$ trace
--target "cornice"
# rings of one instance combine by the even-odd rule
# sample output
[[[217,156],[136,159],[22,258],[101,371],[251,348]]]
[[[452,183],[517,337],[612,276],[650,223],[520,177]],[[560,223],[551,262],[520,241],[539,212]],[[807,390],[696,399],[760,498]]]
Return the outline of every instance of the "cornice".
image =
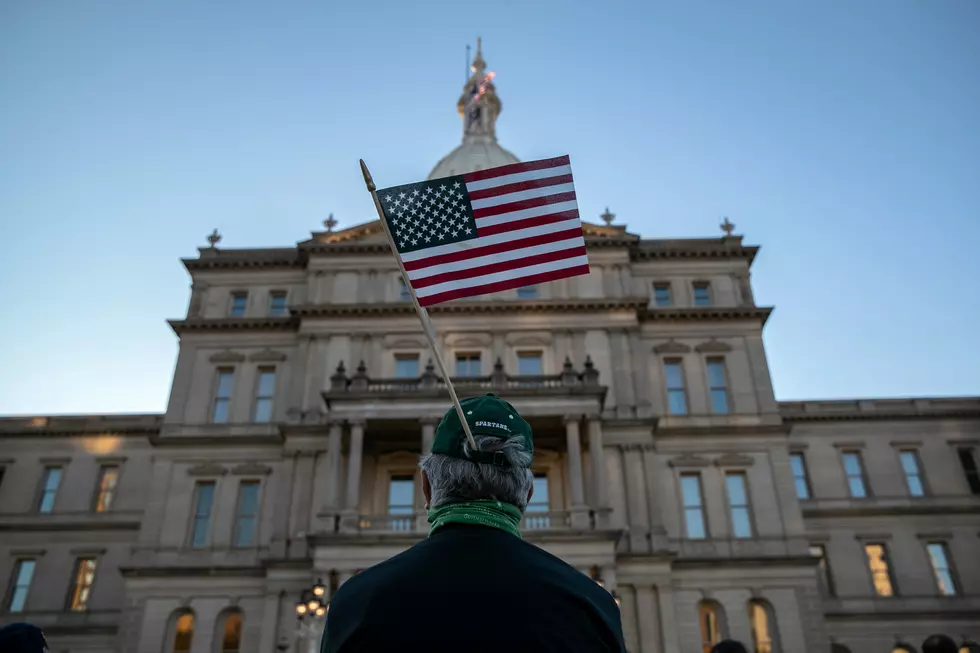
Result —
[[[159,432],[164,415],[160,414],[106,415],[24,416],[0,418],[0,437],[20,436],[29,437],[46,436],[80,436],[103,435],[108,436],[151,435]]]
[[[641,321],[710,321],[737,320],[749,320],[754,319],[761,320],[764,325],[773,311],[773,307],[703,307],[681,308],[651,308],[646,305],[637,313]]]
[[[750,265],[759,251],[759,247],[742,245],[742,238],[739,236],[714,239],[683,239],[661,240],[641,240],[633,245],[630,252],[632,261],[640,261],[662,259],[695,258],[699,259],[712,258],[723,259],[740,258],[747,259]]]
[[[195,318],[180,320],[168,320],[168,323],[177,335],[187,332],[214,331],[295,331],[298,326],[298,321],[289,315],[285,317],[236,318],[217,318],[213,319]]]
[[[541,313],[556,312],[590,312],[608,310],[618,310],[637,311],[647,306],[647,299],[597,299],[578,300],[514,301],[466,301],[435,305],[429,308],[429,312],[435,314],[482,314],[486,313],[531,312]],[[352,304],[308,304],[291,307],[291,312],[295,317],[339,317],[381,315],[414,315],[415,311],[411,303],[405,302],[396,303]]]
[[[797,423],[810,422],[922,420],[949,418],[959,418],[974,419],[980,418],[980,397],[953,397],[947,398],[875,399],[865,399],[779,402],[779,410],[784,421]]]
[[[288,269],[305,267],[307,258],[303,250],[299,248],[251,249],[235,249],[201,248],[199,258],[186,258],[181,260],[188,271],[223,269],[259,268],[267,269],[272,268],[281,268]]]

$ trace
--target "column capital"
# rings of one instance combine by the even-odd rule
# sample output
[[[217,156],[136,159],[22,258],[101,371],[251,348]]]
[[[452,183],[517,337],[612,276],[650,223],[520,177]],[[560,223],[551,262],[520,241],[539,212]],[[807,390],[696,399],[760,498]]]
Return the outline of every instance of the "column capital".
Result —
[[[346,421],[349,426],[353,428],[359,428],[364,429],[366,422],[366,418],[348,418]]]
[[[585,413],[584,417],[587,421],[592,422],[596,422],[601,423],[601,414],[598,412]]]
[[[565,414],[563,417],[563,421],[566,426],[572,424],[578,425],[582,418],[582,414]]]

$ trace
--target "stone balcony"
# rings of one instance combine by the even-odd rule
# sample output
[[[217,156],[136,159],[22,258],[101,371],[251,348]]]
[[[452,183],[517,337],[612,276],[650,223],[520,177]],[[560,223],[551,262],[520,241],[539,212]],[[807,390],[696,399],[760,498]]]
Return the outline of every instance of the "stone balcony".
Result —
[[[357,532],[370,535],[389,534],[397,536],[411,534],[424,535],[429,529],[425,513],[414,513],[410,514],[399,514],[359,515],[357,522]],[[559,531],[572,529],[571,511],[549,511],[547,512],[534,512],[525,514],[520,526],[521,530],[526,532],[539,531]],[[595,520],[591,518],[587,530],[592,530],[595,526]]]

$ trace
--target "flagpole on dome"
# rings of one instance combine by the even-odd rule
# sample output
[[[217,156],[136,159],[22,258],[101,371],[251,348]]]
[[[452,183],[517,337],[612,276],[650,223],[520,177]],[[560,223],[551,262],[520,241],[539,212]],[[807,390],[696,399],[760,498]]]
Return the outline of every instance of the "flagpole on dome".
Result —
[[[400,270],[403,279],[408,290],[438,366],[455,407],[469,444],[473,452],[478,451],[475,439],[473,435],[449,375],[448,370],[436,342],[435,331],[428,314],[427,309],[420,304],[415,291],[406,271],[386,220],[376,189],[373,178],[362,158],[359,162],[367,189],[371,193],[380,221]]]

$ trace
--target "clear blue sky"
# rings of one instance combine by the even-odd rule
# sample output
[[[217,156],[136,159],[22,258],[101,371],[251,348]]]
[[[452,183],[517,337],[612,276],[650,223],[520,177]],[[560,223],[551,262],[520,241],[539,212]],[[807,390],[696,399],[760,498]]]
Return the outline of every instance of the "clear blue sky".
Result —
[[[719,236],[717,224],[727,214],[750,243],[763,245],[752,274],[758,303],[776,307],[765,333],[778,398],[980,394],[980,289],[980,4],[974,0],[826,0],[802,2],[372,2],[143,2],[5,0],[0,6],[0,413],[164,410],[178,340],[163,321],[185,313],[190,281],[177,258],[193,255],[214,226],[228,247],[287,246],[307,237],[332,211],[344,227],[375,217],[356,164],[363,156],[382,185],[417,181],[460,140],[455,105],[464,77],[465,44],[480,34],[504,107],[497,129],[502,144],[524,159],[571,153],[583,216],[597,216],[607,204],[632,231],[651,238]]]

